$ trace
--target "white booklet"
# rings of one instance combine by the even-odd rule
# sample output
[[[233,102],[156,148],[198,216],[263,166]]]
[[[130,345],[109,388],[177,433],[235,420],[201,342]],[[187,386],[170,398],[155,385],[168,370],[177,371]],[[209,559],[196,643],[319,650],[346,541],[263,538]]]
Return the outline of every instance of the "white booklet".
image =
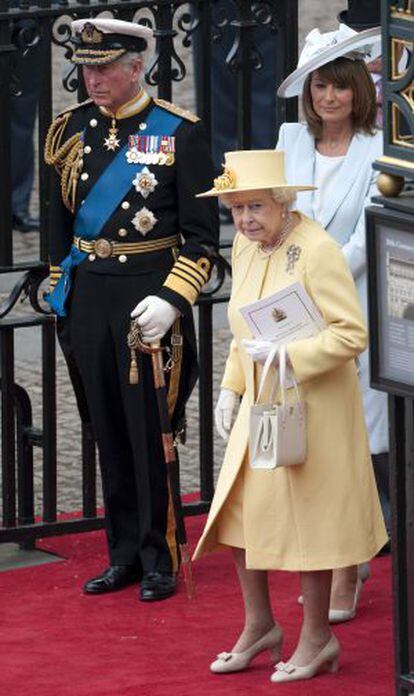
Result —
[[[239,308],[250,329],[255,338],[262,338],[277,342],[281,344],[313,336],[319,333],[326,325],[316,306],[300,282],[296,282],[274,294]]]

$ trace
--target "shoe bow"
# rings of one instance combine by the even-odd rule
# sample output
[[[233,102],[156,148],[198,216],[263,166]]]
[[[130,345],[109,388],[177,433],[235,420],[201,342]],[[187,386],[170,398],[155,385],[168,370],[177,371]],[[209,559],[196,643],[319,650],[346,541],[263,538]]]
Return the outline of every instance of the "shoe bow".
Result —
[[[224,652],[223,652],[219,654],[218,653],[217,658],[222,660],[225,662],[229,661],[233,656],[232,653]]]
[[[275,665],[275,669],[278,671],[284,672],[288,674],[292,674],[295,670],[295,666],[290,663],[280,662]]]

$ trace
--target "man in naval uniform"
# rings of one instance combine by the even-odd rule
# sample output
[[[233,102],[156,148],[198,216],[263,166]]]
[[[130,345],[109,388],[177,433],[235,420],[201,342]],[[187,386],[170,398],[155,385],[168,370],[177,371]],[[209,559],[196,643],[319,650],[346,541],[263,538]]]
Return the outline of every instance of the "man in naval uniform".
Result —
[[[105,506],[110,566],[101,575],[86,582],[83,591],[94,594],[113,591],[140,580],[140,599],[146,601],[162,599],[174,594],[177,558],[160,429],[150,356],[138,352],[136,365],[126,344],[131,316],[137,318],[145,343],[161,340],[169,356],[168,405],[174,430],[178,429],[185,402],[196,379],[195,342],[191,307],[209,277],[211,260],[218,243],[218,215],[214,204],[195,200],[194,193],[209,186],[213,171],[202,128],[197,117],[164,101],[151,99],[141,85],[143,74],[143,54],[153,33],[148,27],[124,21],[98,18],[73,21],[75,49],[72,61],[81,66],[89,100],[59,115],[49,128],[44,157],[57,171],[51,197],[51,226],[50,245],[51,275],[50,305],[61,318],[63,351],[75,362],[80,374],[99,451]]]

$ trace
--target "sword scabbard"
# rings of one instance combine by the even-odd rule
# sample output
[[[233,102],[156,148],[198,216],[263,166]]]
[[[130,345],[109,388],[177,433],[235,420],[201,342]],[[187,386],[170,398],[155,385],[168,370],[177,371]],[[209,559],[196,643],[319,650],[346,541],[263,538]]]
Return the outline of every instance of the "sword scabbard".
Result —
[[[158,389],[165,387],[165,383],[164,370],[163,359],[161,349],[151,353],[152,363],[153,367],[154,383],[155,388]]]
[[[172,463],[176,461],[176,456],[173,437],[171,432],[167,433],[162,433],[162,441],[164,453],[164,456],[166,464]]]

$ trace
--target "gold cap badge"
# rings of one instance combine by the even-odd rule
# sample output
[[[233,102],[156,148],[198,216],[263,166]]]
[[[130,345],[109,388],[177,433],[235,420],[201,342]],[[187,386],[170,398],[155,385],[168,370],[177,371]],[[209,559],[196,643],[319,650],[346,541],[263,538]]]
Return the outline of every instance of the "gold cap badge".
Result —
[[[98,44],[102,43],[103,39],[103,33],[96,28],[93,24],[89,22],[85,24],[83,29],[81,33],[81,38],[83,43],[92,44]]]

